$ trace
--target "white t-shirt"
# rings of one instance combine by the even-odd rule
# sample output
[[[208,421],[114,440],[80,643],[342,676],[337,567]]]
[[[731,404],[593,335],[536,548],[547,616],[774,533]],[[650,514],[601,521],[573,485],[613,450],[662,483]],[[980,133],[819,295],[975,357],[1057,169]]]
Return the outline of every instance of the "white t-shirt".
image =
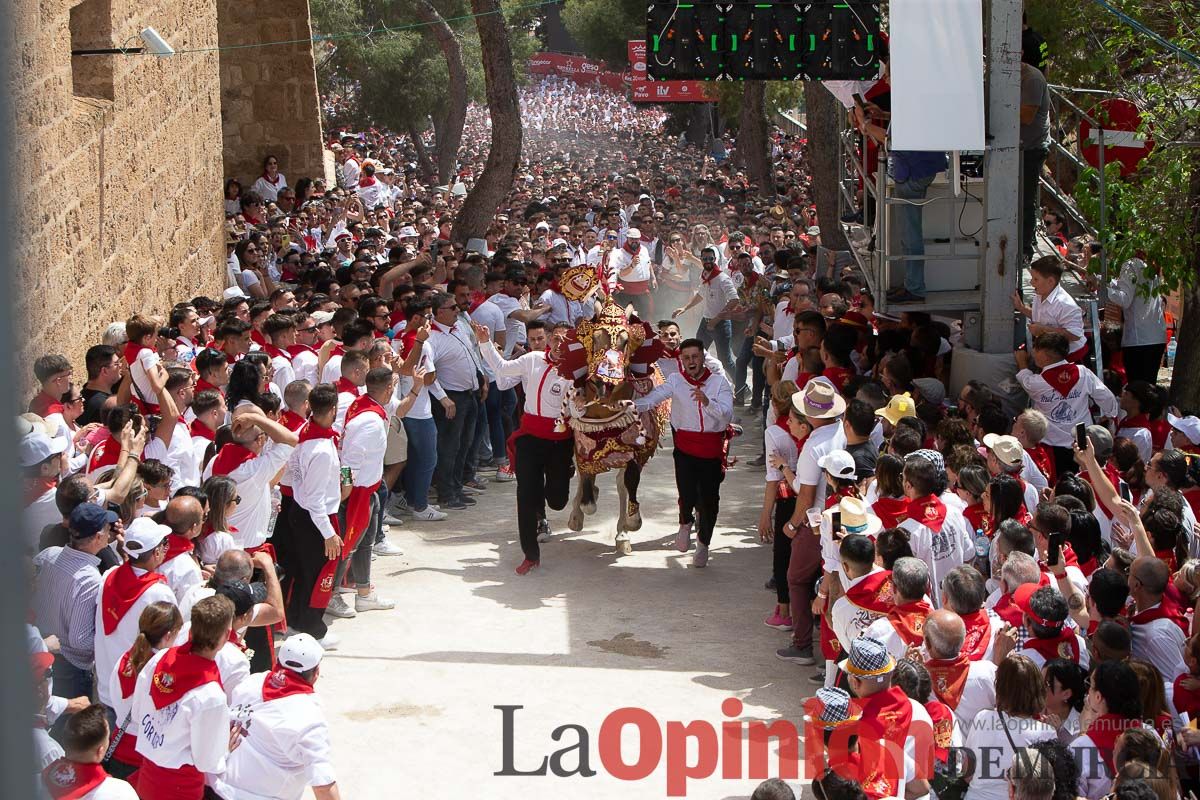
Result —
[[[524,344],[526,340],[526,329],[524,323],[512,316],[513,313],[523,309],[519,300],[502,293],[497,293],[488,299],[485,304],[489,303],[498,308],[505,323],[505,342],[504,355],[508,358],[516,344]]]
[[[1012,764],[1014,754],[997,710],[989,708],[979,711],[966,732],[966,748],[976,756],[975,772],[965,796],[966,800],[1007,800],[1009,795],[1005,772]],[[1056,737],[1056,730],[1047,724],[1029,718],[1015,718],[1005,713],[1008,733],[1018,748]]]
[[[839,420],[813,430],[806,440],[797,462],[794,488],[798,493],[802,485],[816,486],[816,493],[814,498],[813,507],[824,510],[826,491],[826,482],[824,470],[817,464],[820,458],[837,449],[844,449],[846,442],[843,426]]]
[[[148,587],[128,609],[111,634],[104,633],[104,581],[112,570],[108,570],[101,578],[102,582],[96,608],[95,632],[95,658],[96,676],[107,676],[111,674],[120,658],[131,648],[139,632],[139,618],[145,608],[155,602],[162,601],[177,605],[176,597],[166,582],[157,582]],[[98,680],[97,691],[100,702],[112,706],[107,680]],[[134,569],[136,574],[143,575],[146,571]]]

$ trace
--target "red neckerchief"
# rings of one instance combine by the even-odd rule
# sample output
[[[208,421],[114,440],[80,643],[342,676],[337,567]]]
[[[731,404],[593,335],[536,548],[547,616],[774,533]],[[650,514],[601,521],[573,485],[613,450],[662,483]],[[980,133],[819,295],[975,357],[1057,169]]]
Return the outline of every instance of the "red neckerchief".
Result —
[[[1060,549],[1060,557],[1065,567],[1079,567],[1078,559],[1072,547],[1067,542],[1063,542]],[[1043,573],[1049,572],[1049,566],[1043,561],[1039,560],[1039,566]]]
[[[1091,576],[1100,566],[1094,554],[1088,561],[1079,563],[1078,566],[1085,578],[1090,578]]]
[[[846,590],[845,595],[848,601],[856,607],[878,616],[883,616],[889,613],[894,606],[894,590],[892,582],[892,574],[890,570],[881,570],[865,576]]]
[[[43,392],[39,392],[30,402],[28,408],[30,412],[38,415],[44,418],[56,414],[60,414],[64,412],[65,408],[60,400],[48,395]]]
[[[93,449],[88,462],[88,471],[93,472],[108,467],[116,465],[120,458],[121,446],[118,440],[109,432],[107,437],[98,443]]]
[[[58,481],[57,477],[38,477],[27,479],[25,486],[25,501],[24,505],[27,507],[31,505],[50,491],[56,488]]]
[[[203,391],[210,390],[221,393],[220,389],[200,377],[197,381],[195,388],[195,393],[198,394]]]
[[[859,492],[856,484],[848,484],[850,485],[837,487],[833,493],[827,495],[825,502],[825,509],[827,510],[839,505],[841,500],[846,497],[859,498]]]
[[[1141,413],[1122,420],[1118,426],[1122,429],[1145,429],[1150,430],[1150,421],[1148,415],[1144,413]]]
[[[1155,556],[1167,564],[1170,572],[1174,573],[1177,569],[1177,561],[1174,548],[1169,548],[1162,550],[1155,550]]]
[[[953,712],[949,706],[937,699],[931,699],[923,705],[933,722],[934,744],[934,750],[935,758],[940,762],[946,762],[949,754],[949,749],[952,745],[953,731],[955,723]]]
[[[215,431],[210,428],[198,418],[192,421],[189,426],[189,431],[193,437],[203,438],[209,441],[215,441]]]
[[[265,172],[261,175],[263,179],[275,186],[279,183],[280,175],[278,172],[275,177],[271,178],[267,172]]]
[[[373,398],[367,394],[363,394],[355,399],[348,408],[345,419],[343,431],[348,426],[350,422],[358,416],[365,413],[376,413],[386,424],[388,417],[386,410]]]
[[[1180,714],[1186,714],[1193,720],[1200,712],[1200,690],[1189,690],[1184,685],[1184,681],[1196,677],[1188,673],[1184,673],[1176,678],[1174,682],[1174,690],[1172,701],[1175,708]]]
[[[124,358],[127,364],[132,365],[137,361],[139,355],[142,350],[148,350],[151,348],[132,342],[127,342],[124,346],[123,350]]]
[[[265,350],[269,343],[264,334],[260,330],[252,328],[250,332],[251,340]]]
[[[1188,621],[1182,610],[1178,608],[1164,596],[1163,600],[1153,608],[1137,613],[1130,618],[1131,625],[1142,624],[1147,624],[1152,621],[1160,619],[1167,619],[1173,622],[1183,631],[1184,635],[1188,636]]]
[[[180,555],[193,552],[194,548],[193,542],[185,537],[173,533],[167,535],[168,548],[162,563],[165,563]]]
[[[117,667],[117,676],[122,699],[127,699],[131,697],[136,685],[138,674],[133,668],[131,657],[132,649],[124,654],[118,662]]]
[[[1073,628],[1068,627],[1064,624],[1057,635],[1049,638],[1029,637],[1023,647],[1036,651],[1048,660],[1059,658],[1078,663],[1080,654],[1079,639]]]
[[[237,649],[244,653],[248,653],[248,648],[246,644],[238,634],[237,631],[231,628],[227,641],[229,644],[233,644]]]
[[[966,633],[960,653],[972,661],[978,661],[983,659],[992,639],[992,632],[991,619],[986,610],[981,608],[975,612],[965,615],[960,615],[966,629]]]
[[[70,760],[64,756],[53,762],[43,769],[41,774],[42,782],[51,797],[55,800],[75,800],[88,794],[98,787],[109,775],[100,763],[83,763]]]
[[[923,643],[923,629],[925,620],[932,611],[931,606],[923,600],[919,600],[901,605],[893,605],[887,616],[893,627],[904,642],[910,646],[917,646]]]
[[[841,392],[845,384],[853,376],[853,371],[847,368],[841,367],[828,367],[820,374],[824,377],[828,378],[838,392]]]
[[[341,344],[337,344],[331,349],[329,357],[331,359],[335,357],[344,356],[345,352],[346,352],[344,346]]]
[[[212,476],[227,476],[243,464],[257,457],[257,454],[242,445],[235,442],[229,442],[222,446],[212,462]]]
[[[192,644],[189,640],[186,644],[168,649],[156,665],[151,682],[150,696],[155,709],[161,709],[180,700],[187,692],[211,682],[221,685],[220,673],[216,661],[198,656],[192,652]]]
[[[283,668],[278,668],[267,675],[263,681],[262,696],[263,701],[267,702],[296,694],[310,694],[314,693],[314,686],[301,678],[297,672]]]
[[[990,521],[986,509],[982,503],[976,503],[964,508],[963,515],[971,528],[972,532],[981,531],[986,534],[990,534]]]
[[[908,516],[908,500],[902,497],[896,498],[880,497],[872,506],[872,511],[881,521],[885,529],[897,527]]]
[[[157,572],[147,572],[140,576],[136,575],[132,566],[128,561],[106,573],[101,594],[101,603],[103,627],[105,635],[113,635],[121,621],[144,592],[157,583],[166,583],[165,577]]]
[[[1076,364],[1064,363],[1057,366],[1046,368],[1041,371],[1041,375],[1050,387],[1064,398],[1068,396],[1078,382],[1080,374],[1079,368]]]
[[[685,380],[689,384],[693,386],[703,386],[711,376],[711,371],[706,367],[703,371],[698,379],[693,379],[685,370],[681,370],[680,374]]]
[[[1162,450],[1165,446],[1172,429],[1169,423],[1164,419],[1151,420],[1148,426],[1151,433],[1152,445],[1153,450]]]
[[[859,723],[860,762],[862,766],[861,785],[869,800],[895,796],[904,774],[904,766],[893,751],[907,740],[912,717],[912,702],[899,687],[893,686],[867,698],[862,707],[862,717]],[[891,747],[885,746],[884,742],[891,743]]]
[[[314,421],[310,419],[299,432],[299,443],[321,439],[332,439],[337,447],[340,437],[333,429],[320,426]]]
[[[956,659],[934,659],[925,661],[925,666],[932,680],[932,689],[938,699],[952,709],[956,709],[961,700],[969,672],[971,660],[964,654],[960,653]]]
[[[708,284],[722,272],[719,266],[712,269],[706,278],[702,271],[702,283]]]
[[[225,355],[227,365],[231,366],[235,364],[243,358],[245,354],[240,354],[230,353],[226,351],[223,351]]]
[[[306,418],[302,417],[290,409],[286,409],[281,416],[281,422],[290,432],[297,432],[307,422]]]
[[[1104,760],[1110,772],[1114,772],[1113,752],[1117,738],[1126,730],[1137,727],[1142,727],[1142,721],[1134,719],[1129,719],[1112,713],[1102,715],[1093,721],[1084,733],[1094,742],[1101,756]]]
[[[1048,447],[1044,444],[1040,444],[1035,447],[1026,450],[1035,464],[1047,479],[1048,483],[1052,486],[1056,484],[1056,471],[1054,459]]]
[[[271,359],[278,358],[290,359],[289,355],[282,349],[270,343],[263,345],[263,349]]]
[[[1013,603],[1012,594],[1002,594],[992,610],[1006,622],[1015,627],[1021,627],[1024,623],[1023,611]],[[1041,572],[1039,580],[1039,588],[1051,585],[1050,579],[1046,572]]]
[[[907,518],[915,521],[919,524],[930,529],[936,533],[940,533],[947,516],[947,508],[939,498],[933,495],[929,495],[921,498],[912,499],[909,503]]]
[[[358,397],[360,396],[360,387],[354,384],[348,379],[344,377],[339,377],[335,383],[335,386],[339,394],[342,393],[348,393]]]
[[[288,355],[293,359],[299,355],[306,352],[316,354],[316,350],[313,348],[307,345],[297,343],[292,345],[287,348]]]
[[[360,187],[368,187],[372,186],[376,184],[376,179],[372,176],[364,176],[359,179],[358,185]]]

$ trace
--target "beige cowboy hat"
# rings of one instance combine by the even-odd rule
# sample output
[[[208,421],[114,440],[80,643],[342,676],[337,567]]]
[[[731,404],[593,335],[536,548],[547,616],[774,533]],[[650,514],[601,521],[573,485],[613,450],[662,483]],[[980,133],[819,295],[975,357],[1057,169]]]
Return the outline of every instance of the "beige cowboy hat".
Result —
[[[821,377],[817,377],[810,380],[801,391],[794,393],[791,398],[793,406],[797,412],[808,418],[815,419],[830,419],[840,417],[846,409],[846,401],[828,379]]]
[[[982,442],[996,457],[998,461],[1009,466],[1015,466],[1023,461],[1024,448],[1016,437],[1005,435],[998,435],[990,432],[984,436]]]
[[[843,497],[838,505],[823,512],[823,516],[832,524],[832,513],[840,513],[840,525],[849,534],[860,534],[874,538],[883,530],[883,523],[878,517],[871,513],[869,508],[863,500],[853,497]]]

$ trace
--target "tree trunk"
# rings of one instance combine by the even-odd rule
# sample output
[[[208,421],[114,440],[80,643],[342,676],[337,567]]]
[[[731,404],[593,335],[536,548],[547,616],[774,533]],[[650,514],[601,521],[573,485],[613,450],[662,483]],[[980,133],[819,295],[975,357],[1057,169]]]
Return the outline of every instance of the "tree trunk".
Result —
[[[1196,414],[1200,409],[1200,323],[1200,280],[1193,280],[1190,285],[1181,287],[1181,319],[1176,321],[1175,333],[1178,347],[1175,359],[1170,389],[1170,399],[1185,414]],[[1190,234],[1181,244],[1187,253],[1194,273],[1200,276],[1200,149],[1191,149],[1190,154],[1191,163],[1188,206],[1191,210]]]
[[[410,125],[408,131],[416,153],[418,166],[420,172],[423,180],[428,181],[432,179],[435,174],[435,170],[423,141],[421,134],[414,125]]]
[[[772,178],[769,147],[769,127],[766,112],[766,83],[762,81],[746,81],[744,85],[737,140],[737,147],[741,162],[751,182],[757,184],[760,196],[769,197],[774,196],[774,182]]]
[[[690,113],[686,133],[687,142],[694,146],[705,148],[708,143],[708,136],[710,128],[711,112],[710,103],[690,103],[689,108]]]
[[[500,204],[511,189],[517,173],[522,145],[522,128],[511,49],[504,17],[499,11],[498,0],[470,0],[480,38],[488,107],[492,125],[490,148],[485,167],[466,197],[452,228],[452,241],[465,244],[469,238],[483,238]]]
[[[468,103],[467,92],[467,75],[458,38],[429,0],[418,0],[413,5],[419,19],[427,25],[427,29],[437,42],[447,63],[449,79],[448,84],[449,90],[442,124],[437,127],[437,180],[439,184],[448,184],[456,171],[458,151],[462,140]]]
[[[804,94],[806,106],[808,149],[809,162],[812,166],[813,179],[812,192],[818,215],[821,231],[821,243],[827,248],[838,250],[848,250],[849,246],[841,226],[838,211],[838,137],[840,129],[838,118],[838,101],[823,85],[815,81],[806,81]]]

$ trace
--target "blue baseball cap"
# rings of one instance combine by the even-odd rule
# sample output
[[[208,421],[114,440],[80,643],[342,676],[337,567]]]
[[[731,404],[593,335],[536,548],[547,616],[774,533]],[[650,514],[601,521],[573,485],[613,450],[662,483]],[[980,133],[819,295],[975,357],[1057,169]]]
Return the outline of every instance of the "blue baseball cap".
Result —
[[[77,506],[70,514],[68,520],[68,525],[74,537],[80,539],[90,538],[100,532],[104,527],[117,521],[118,517],[114,512],[105,509],[93,503],[86,502]]]

